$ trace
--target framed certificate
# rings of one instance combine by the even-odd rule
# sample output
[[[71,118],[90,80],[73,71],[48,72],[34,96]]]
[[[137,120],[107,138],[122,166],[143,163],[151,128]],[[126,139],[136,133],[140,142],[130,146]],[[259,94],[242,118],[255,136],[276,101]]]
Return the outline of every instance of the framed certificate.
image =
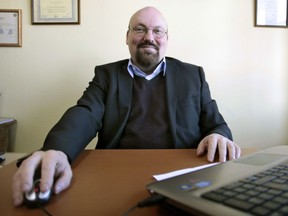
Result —
[[[21,47],[22,45],[22,13],[21,9],[0,9],[0,46],[3,47]]]
[[[32,24],[80,24],[80,0],[32,0]]]
[[[288,0],[255,0],[256,7],[255,26],[264,27],[288,27],[288,12],[287,14],[288,8]]]

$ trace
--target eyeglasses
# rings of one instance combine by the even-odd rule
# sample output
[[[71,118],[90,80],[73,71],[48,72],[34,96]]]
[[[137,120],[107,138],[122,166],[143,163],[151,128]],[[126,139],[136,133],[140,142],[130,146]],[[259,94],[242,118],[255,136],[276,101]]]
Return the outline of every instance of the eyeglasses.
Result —
[[[133,33],[139,36],[143,36],[147,34],[148,30],[152,30],[153,34],[154,37],[157,38],[161,38],[166,34],[168,33],[161,27],[156,27],[152,29],[149,29],[143,26],[137,26],[133,28],[130,28],[129,26],[129,30],[133,31]]]

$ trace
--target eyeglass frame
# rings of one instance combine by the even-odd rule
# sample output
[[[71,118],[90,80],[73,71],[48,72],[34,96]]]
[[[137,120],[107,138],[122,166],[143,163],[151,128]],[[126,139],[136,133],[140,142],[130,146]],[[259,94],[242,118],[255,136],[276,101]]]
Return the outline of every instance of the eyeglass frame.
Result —
[[[135,34],[140,36],[144,36],[149,32],[147,31],[152,30],[152,33],[155,38],[163,38],[166,34],[167,36],[168,30],[167,32],[164,28],[157,26],[159,27],[155,27],[151,29],[150,27],[150,29],[142,25],[138,25],[134,27],[133,28],[129,26],[128,25],[128,30],[133,32]],[[157,34],[153,31],[156,29],[160,29],[164,31],[162,32],[164,32],[162,36],[157,36]],[[138,27],[144,28],[142,29],[145,30],[143,33],[139,32],[136,31],[137,26]]]

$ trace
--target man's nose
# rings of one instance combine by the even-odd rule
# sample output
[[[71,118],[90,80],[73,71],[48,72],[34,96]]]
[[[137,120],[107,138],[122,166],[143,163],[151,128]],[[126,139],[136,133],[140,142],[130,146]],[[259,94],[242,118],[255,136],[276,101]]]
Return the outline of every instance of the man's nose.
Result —
[[[151,42],[155,42],[153,41],[155,40],[153,30],[149,29],[150,30],[147,30],[146,34],[144,36],[144,40],[147,40]]]

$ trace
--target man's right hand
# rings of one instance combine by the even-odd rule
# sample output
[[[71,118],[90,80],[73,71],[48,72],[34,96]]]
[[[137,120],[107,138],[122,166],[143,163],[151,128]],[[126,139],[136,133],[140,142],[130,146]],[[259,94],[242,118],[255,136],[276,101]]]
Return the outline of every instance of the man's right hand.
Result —
[[[20,206],[23,201],[23,193],[30,191],[32,187],[33,183],[33,178],[35,170],[41,165],[41,183],[40,188],[42,192],[52,189],[55,194],[58,194],[69,186],[73,175],[71,168],[66,155],[60,151],[50,150],[48,151],[38,151],[33,153],[33,154],[23,161],[21,165],[13,177],[13,200],[15,206]]]

